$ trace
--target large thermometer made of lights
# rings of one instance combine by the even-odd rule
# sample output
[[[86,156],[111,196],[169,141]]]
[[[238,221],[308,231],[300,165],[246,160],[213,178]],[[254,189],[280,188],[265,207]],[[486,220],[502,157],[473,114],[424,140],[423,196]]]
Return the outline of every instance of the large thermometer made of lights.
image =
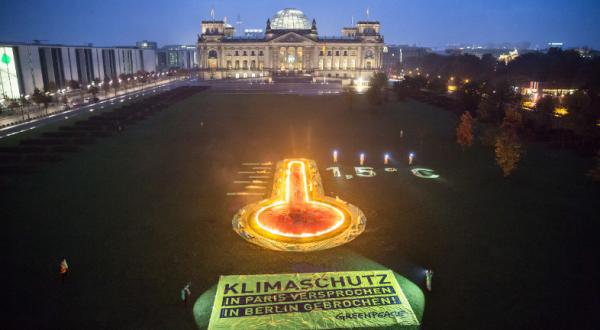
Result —
[[[366,219],[362,211],[355,206],[336,198],[325,196],[322,185],[320,176],[315,162],[307,159],[285,159],[277,164],[274,175],[273,191],[270,198],[244,207],[237,212],[233,219],[234,230],[247,240],[253,243],[269,249],[287,251],[310,251],[331,248],[348,242],[363,232],[366,224]]]

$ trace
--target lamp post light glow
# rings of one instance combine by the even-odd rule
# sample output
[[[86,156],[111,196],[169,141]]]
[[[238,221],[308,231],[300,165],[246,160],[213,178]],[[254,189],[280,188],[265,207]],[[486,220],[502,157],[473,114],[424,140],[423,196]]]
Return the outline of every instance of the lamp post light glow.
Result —
[[[332,154],[333,158],[333,163],[337,163],[338,157],[338,151],[336,150],[334,150]]]
[[[272,197],[257,203],[250,204],[239,210],[233,219],[234,230],[244,238],[253,243],[271,249],[289,251],[307,251],[325,249],[343,244],[353,239],[364,230],[366,219],[361,211],[356,207],[340,199],[325,196],[315,161],[303,159],[286,159],[278,163],[274,178]]]
[[[409,165],[412,165],[415,157],[415,155],[412,151],[409,155]]]
[[[387,152],[384,156],[384,165],[388,165],[389,164],[390,156]]]
[[[365,161],[365,155],[366,154],[362,153],[360,155],[360,164],[361,166],[364,165]]]

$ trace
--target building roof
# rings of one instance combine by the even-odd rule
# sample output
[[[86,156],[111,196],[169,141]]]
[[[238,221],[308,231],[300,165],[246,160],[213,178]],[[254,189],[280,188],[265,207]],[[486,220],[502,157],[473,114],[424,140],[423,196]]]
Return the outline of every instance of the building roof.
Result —
[[[234,43],[253,42],[263,42],[268,41],[262,36],[236,36],[234,37],[224,38],[223,37],[222,42],[227,43]]]
[[[105,49],[110,48],[133,49],[143,49],[136,46],[128,46],[124,45],[118,46],[96,46],[91,43],[85,44],[67,44],[53,43],[31,42],[22,42],[4,41],[0,41],[0,45],[9,46],[27,46],[50,47],[57,47],[80,48],[100,48]]]
[[[292,8],[286,8],[279,11],[271,18],[271,30],[311,30],[311,25],[307,18],[302,11]]]
[[[346,36],[320,36],[322,37],[318,37],[318,41],[322,42],[337,43],[349,43],[358,42],[362,41],[359,38]]]

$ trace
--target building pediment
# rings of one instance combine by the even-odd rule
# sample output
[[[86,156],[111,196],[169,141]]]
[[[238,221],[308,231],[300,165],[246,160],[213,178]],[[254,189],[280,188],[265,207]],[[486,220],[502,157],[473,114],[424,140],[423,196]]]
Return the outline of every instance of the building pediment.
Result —
[[[271,42],[280,43],[305,43],[307,42],[314,43],[314,40],[311,39],[294,32],[288,32],[271,40]]]

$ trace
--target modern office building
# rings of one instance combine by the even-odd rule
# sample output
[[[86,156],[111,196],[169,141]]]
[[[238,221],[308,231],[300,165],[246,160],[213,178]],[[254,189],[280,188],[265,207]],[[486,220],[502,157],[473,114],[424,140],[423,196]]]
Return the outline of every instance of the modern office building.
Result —
[[[168,45],[157,49],[157,71],[165,71],[172,68],[185,69],[193,69],[198,67],[197,47],[188,45]]]
[[[68,82],[72,80],[84,85],[96,80],[112,79],[122,74],[133,74],[139,71],[151,72],[156,70],[156,55],[154,50],[134,47],[95,47],[90,44],[77,46],[73,45],[30,43],[0,43],[0,96],[4,97],[15,98],[33,93],[36,88],[43,91],[64,89],[68,86]]]
[[[358,21],[355,26],[343,28],[341,36],[330,37],[318,35],[316,20],[312,19],[312,24],[300,10],[288,8],[279,11],[271,18],[267,20],[265,32],[258,36],[241,37],[235,36],[233,27],[222,20],[202,20],[201,33],[198,38],[198,50],[200,69],[205,79],[260,77],[271,75],[297,75],[317,77],[368,79],[376,72],[382,70],[383,37],[380,33],[380,23],[376,21]]]

